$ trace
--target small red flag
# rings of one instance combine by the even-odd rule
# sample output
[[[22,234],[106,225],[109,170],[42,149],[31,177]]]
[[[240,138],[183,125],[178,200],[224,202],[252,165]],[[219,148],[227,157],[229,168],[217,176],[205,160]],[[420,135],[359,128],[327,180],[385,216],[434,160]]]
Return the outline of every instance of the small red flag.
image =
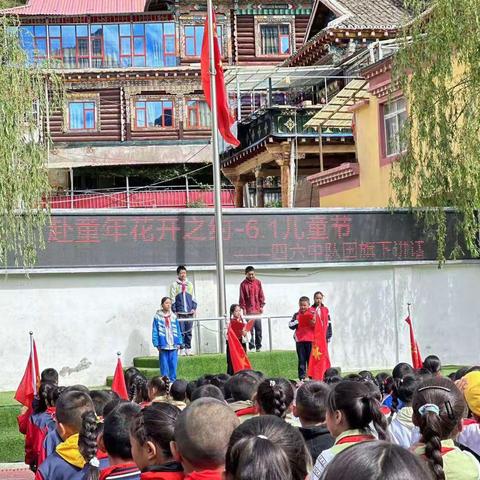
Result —
[[[229,107],[220,50],[217,33],[215,12],[212,10],[214,37],[214,59],[216,75],[215,76],[215,87],[217,102],[217,112],[211,112],[217,115],[218,125],[219,132],[226,142],[236,147],[241,144],[238,140],[232,133],[230,129],[235,121],[231,114]],[[205,23],[204,32],[201,55],[201,75],[202,85],[206,101],[211,111],[212,111],[210,80],[210,65],[209,42],[208,14]]]
[[[117,364],[113,378],[111,390],[117,393],[121,399],[128,400],[128,396],[125,379],[122,364],[120,357],[118,357]]]
[[[245,331],[250,332],[251,332],[252,329],[254,325],[255,319],[252,319],[248,321],[245,327]]]
[[[409,315],[405,320],[409,327],[412,362],[412,364],[415,369],[419,369],[423,367],[423,363],[421,355],[419,349],[418,344],[415,338],[412,321]]]
[[[251,369],[251,365],[247,355],[233,329],[229,326],[227,336],[230,357],[234,372],[235,373],[242,370]]]
[[[307,373],[312,379],[322,381],[326,370],[331,366],[329,357],[328,346],[326,339],[329,313],[327,308],[323,306],[316,309],[315,316],[314,339],[312,343],[312,349],[308,364],[308,369]]]
[[[28,408],[31,408],[34,396],[38,393],[38,385],[40,382],[40,374],[36,346],[32,336],[30,347],[30,353],[24,374],[15,394],[14,398],[19,402]]]

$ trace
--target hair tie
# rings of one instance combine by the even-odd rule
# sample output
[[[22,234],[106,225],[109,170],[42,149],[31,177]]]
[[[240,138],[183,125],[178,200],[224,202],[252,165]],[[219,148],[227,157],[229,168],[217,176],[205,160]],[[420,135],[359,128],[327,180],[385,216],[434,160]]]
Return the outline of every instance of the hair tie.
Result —
[[[421,416],[425,416],[427,412],[428,413],[433,413],[437,415],[440,415],[440,408],[435,404],[426,404],[418,408],[419,413]]]
[[[427,390],[433,389],[442,390],[447,392],[451,392],[451,389],[446,387],[433,385],[429,385],[431,386],[427,386],[419,388],[417,391],[420,392]]]
[[[268,440],[268,439],[269,438],[264,435],[257,435],[257,438],[259,438],[263,439]]]
[[[96,416],[96,423],[99,424],[103,424],[104,422],[104,417],[102,416]]]
[[[100,463],[97,457],[95,456],[96,457],[92,457],[92,458],[89,462],[90,465],[94,467],[98,468],[100,467]]]
[[[448,418],[451,420],[455,420],[455,415],[450,401],[448,399],[445,403],[445,406]]]
[[[270,380],[270,381],[269,383],[271,388],[274,388],[276,385],[276,381],[274,380]]]

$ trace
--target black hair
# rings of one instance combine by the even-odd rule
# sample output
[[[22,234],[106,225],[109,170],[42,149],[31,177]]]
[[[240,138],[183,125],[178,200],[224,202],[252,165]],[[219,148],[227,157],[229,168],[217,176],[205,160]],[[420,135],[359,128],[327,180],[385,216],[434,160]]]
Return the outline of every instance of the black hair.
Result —
[[[59,375],[56,369],[52,368],[46,368],[41,372],[40,381],[41,383],[45,382],[52,383],[55,385],[58,385],[58,381]]]
[[[303,302],[307,302],[310,306],[310,301],[309,297],[305,296],[301,296],[299,299],[299,303]]]
[[[441,362],[438,356],[434,355],[429,355],[424,359],[423,364],[423,368],[427,369],[429,371],[434,375],[436,375],[440,373],[442,368]]]
[[[113,398],[110,402],[105,405],[103,413],[104,413],[104,417],[105,417],[110,413],[119,405],[123,403],[129,403],[129,401],[127,400],[121,399],[118,395],[113,397]],[[116,392],[111,392],[114,393]]]
[[[48,406],[55,406],[58,399],[61,394],[65,389],[65,387],[61,386],[57,386],[53,389],[49,389],[47,392],[47,402]]]
[[[425,453],[429,466],[437,480],[442,480],[446,478],[443,466],[443,461],[441,453],[441,440],[450,438],[459,425],[467,409],[463,395],[452,381],[443,377],[433,377],[419,385],[413,396],[413,423],[420,428],[421,440],[425,445]],[[428,410],[420,413],[420,408],[428,404],[437,406],[439,410],[438,414],[434,411]]]
[[[305,480],[311,468],[311,458],[303,438],[298,429],[279,418],[274,416],[267,415],[249,419],[236,428],[231,435],[226,456],[225,469],[230,479],[237,480]]]
[[[139,374],[132,378],[130,389],[128,393],[129,393],[129,399],[136,403],[140,403],[149,401],[148,392],[148,385],[146,377],[142,374]]]
[[[230,318],[232,317],[234,312],[237,307],[241,307],[240,306],[239,304],[232,304],[230,307]]]
[[[340,376],[340,371],[339,369],[334,367],[331,367],[327,369],[324,374],[324,379],[334,376]]]
[[[88,394],[79,390],[69,390],[66,388],[59,397],[56,404],[56,418],[58,422],[68,426],[79,433],[82,428],[82,416],[84,412],[94,412],[93,402]]]
[[[461,368],[455,372],[455,376],[453,380],[459,380],[465,376],[469,371],[469,368],[471,367],[463,367]]]
[[[90,410],[83,413],[82,418],[82,427],[79,433],[78,444],[78,448],[86,463],[85,467],[86,471],[82,478],[85,480],[99,480],[100,471],[98,467],[91,464],[90,461],[97,455],[97,444],[98,426],[97,417],[94,411]]]
[[[410,406],[412,402],[414,394],[420,383],[420,381],[418,377],[410,375],[406,375],[401,381],[397,388],[398,397],[405,405]]]
[[[170,386],[170,379],[166,376],[155,376],[148,381],[148,389],[155,389],[157,393],[157,396],[166,396],[169,394]]]
[[[294,393],[293,388],[290,382],[283,378],[273,378],[265,380],[258,385],[256,400],[261,409],[264,414],[277,416],[281,418],[285,418],[292,403],[294,398]]]
[[[163,308],[164,303],[168,300],[172,301],[172,299],[170,297],[166,296],[167,297],[163,297],[161,300],[161,305]]]
[[[354,381],[361,381],[362,379],[362,377],[358,374],[354,373],[350,373],[344,377],[345,380]]]
[[[433,480],[432,474],[425,468],[425,463],[418,456],[401,446],[381,441],[374,442],[363,442],[356,444],[336,455],[334,459],[328,465],[321,480],[353,479],[358,480]]]
[[[186,396],[189,401],[191,401],[191,397],[193,392],[197,387],[197,382],[195,380],[188,382],[188,383],[186,387]]]
[[[74,385],[65,387],[62,393],[70,392],[74,391],[75,392],[82,392],[87,394],[88,396],[90,392],[90,390],[85,386],[80,384],[76,384]]]
[[[324,381],[327,385],[333,385],[339,383],[343,381],[343,378],[340,376],[329,376],[331,377],[327,377]]]
[[[58,387],[54,383],[46,382],[41,382],[38,392],[38,397],[37,401],[33,407],[33,413],[37,414],[42,413],[46,411],[49,405],[48,397],[53,395],[53,393]]]
[[[424,379],[431,378],[433,375],[431,371],[429,369],[422,367],[416,371],[416,373],[420,378]]]
[[[326,405],[328,396],[331,388],[326,384],[322,382],[311,381],[303,384],[298,388],[296,395],[296,407],[299,418],[303,421],[313,423],[321,423],[325,422],[326,412]]]
[[[344,380],[334,386],[328,397],[327,408],[331,413],[340,410],[343,414],[349,429],[367,429],[372,422],[380,440],[384,440],[388,439],[386,418],[380,410],[381,405],[377,397],[364,382]]]
[[[133,378],[141,373],[138,368],[134,367],[130,367],[125,370],[124,375],[127,391],[128,392],[131,386],[131,381],[132,383]]]
[[[313,304],[315,304],[315,297],[317,294],[321,294],[323,298],[324,295],[323,292],[319,291],[316,291],[313,296]]]
[[[392,396],[391,409],[392,413],[397,412],[398,408],[398,387],[402,379],[407,375],[415,375],[415,371],[411,365],[405,362],[401,362],[395,366],[392,372],[392,383],[391,398]]]
[[[389,395],[391,392],[391,387],[392,383],[387,380],[391,378],[389,374],[385,372],[379,372],[375,377],[376,382],[379,387],[380,391],[383,397],[384,396]]]
[[[233,375],[228,381],[226,385],[230,393],[230,395],[233,401],[243,401],[252,400],[257,390],[258,385],[261,381],[259,375],[252,371],[242,371]]]
[[[125,402],[119,404],[116,408],[107,415],[104,421],[103,434],[103,438],[106,450],[109,455],[113,457],[117,457],[123,460],[131,460],[132,456],[130,438],[130,426],[134,417],[139,413],[141,409],[138,405],[131,402]]]
[[[249,273],[250,272],[255,271],[254,267],[252,266],[247,266],[245,269],[245,275]]]
[[[214,398],[223,401],[225,400],[222,391],[216,386],[211,384],[209,385],[205,385],[198,387],[192,392],[191,399],[192,402],[200,398],[206,398],[204,397]]]
[[[185,402],[186,398],[186,391],[188,383],[186,380],[178,379],[174,381],[170,387],[170,395],[173,400],[178,401]]]
[[[162,454],[166,460],[172,460],[172,454],[170,446],[170,442],[174,440],[174,429],[176,421],[180,411],[176,406],[163,402],[156,402],[146,407],[135,415],[130,426],[130,433],[137,441],[140,445],[144,445],[147,441],[151,441],[161,450]]]
[[[183,271],[187,272],[187,269],[185,265],[179,265],[176,270],[177,275],[180,274],[181,271]]]
[[[224,397],[224,398],[228,398],[230,396],[230,392],[226,389],[226,385],[231,376],[228,374],[222,373],[224,374],[221,374],[215,375],[213,379],[211,384],[217,387],[221,390]]]
[[[111,401],[113,397],[111,391],[105,390],[93,390],[90,392],[90,396],[94,405],[95,411],[98,417],[104,417],[104,409],[107,404]]]
[[[376,379],[373,374],[372,372],[365,370],[358,372],[358,375],[364,380],[370,381],[378,386]]]

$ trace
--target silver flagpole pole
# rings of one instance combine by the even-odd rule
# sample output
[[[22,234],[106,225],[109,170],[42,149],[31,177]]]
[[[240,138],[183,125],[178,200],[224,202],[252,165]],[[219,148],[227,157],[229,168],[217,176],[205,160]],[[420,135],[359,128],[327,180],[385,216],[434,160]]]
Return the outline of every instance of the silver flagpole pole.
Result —
[[[214,179],[214,195],[215,217],[216,249],[217,289],[218,295],[218,312],[220,317],[224,317],[226,313],[226,304],[225,281],[223,246],[222,217],[221,190],[221,180],[218,141],[217,102],[216,89],[216,69],[214,51],[214,37],[215,29],[213,19],[213,5],[212,0],[207,0],[208,20],[209,35],[208,39],[209,43],[210,73],[211,107],[212,147],[212,155]],[[222,353],[224,349],[223,335],[224,320],[219,320],[219,349]]]

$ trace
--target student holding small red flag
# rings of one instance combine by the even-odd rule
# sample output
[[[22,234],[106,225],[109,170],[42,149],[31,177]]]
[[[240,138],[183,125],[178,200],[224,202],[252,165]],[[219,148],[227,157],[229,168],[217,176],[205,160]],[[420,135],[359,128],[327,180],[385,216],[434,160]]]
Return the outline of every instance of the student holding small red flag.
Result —
[[[33,400],[38,391],[38,387],[40,382],[40,372],[39,367],[36,347],[32,332],[30,332],[30,353],[25,371],[14,397],[18,402],[24,405],[27,409],[31,409]]]
[[[111,388],[112,391],[118,394],[121,399],[128,400],[128,394],[126,384],[120,355],[120,351],[116,354],[118,355],[117,364],[114,375]]]
[[[416,341],[412,322],[409,311],[409,314],[405,320],[409,327],[410,339],[411,350],[412,362],[412,366],[416,369],[420,369],[423,367],[423,363],[421,355],[419,349],[417,341]]]
[[[226,351],[227,357],[227,372],[230,376],[241,370],[250,369],[251,366],[246,353],[246,337],[247,333],[253,326],[253,321],[246,323],[242,316],[242,310],[239,304],[232,304],[230,308],[230,320],[227,329],[227,347]]]
[[[308,368],[307,375],[312,379],[322,381],[326,370],[331,366],[328,349],[327,338],[327,334],[329,322],[329,309],[321,303],[317,308],[315,312],[315,323],[312,347],[310,358],[308,364]]]

